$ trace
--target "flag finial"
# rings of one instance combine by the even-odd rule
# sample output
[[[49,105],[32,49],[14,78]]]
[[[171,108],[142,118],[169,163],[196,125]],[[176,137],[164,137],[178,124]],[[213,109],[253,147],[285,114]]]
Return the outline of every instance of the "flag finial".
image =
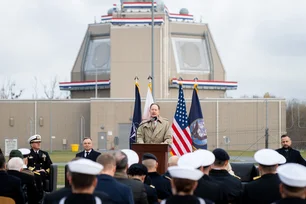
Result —
[[[198,88],[197,80],[198,82],[198,78],[196,76],[194,79],[195,83],[194,84],[194,90],[195,88],[197,92],[198,91],[197,86]]]
[[[137,84],[139,79],[138,77],[138,75],[137,77],[136,75],[134,79]]]

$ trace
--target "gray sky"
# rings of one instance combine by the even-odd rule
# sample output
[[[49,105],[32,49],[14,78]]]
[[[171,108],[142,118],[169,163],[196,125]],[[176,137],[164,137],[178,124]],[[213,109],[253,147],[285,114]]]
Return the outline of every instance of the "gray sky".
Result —
[[[238,90],[228,92],[229,96],[239,97],[245,94],[250,95],[263,95],[266,91],[279,97],[306,99],[306,75],[305,71],[306,59],[306,1],[300,0],[291,1],[287,0],[216,0],[164,0],[170,12],[176,13],[183,7],[188,8],[190,13],[194,15],[198,21],[202,15],[203,21],[208,23],[223,63],[227,73],[227,81],[238,81]],[[70,81],[70,73],[85,33],[88,24],[94,22],[94,15],[99,22],[101,15],[105,15],[108,9],[112,7],[112,3],[120,3],[116,0],[13,0],[2,0],[0,4],[0,79],[2,83],[6,80],[14,80],[19,88],[26,89],[22,98],[32,98],[34,92],[33,85],[35,84],[34,77],[38,78],[38,95],[43,96],[42,83],[48,84],[52,77],[58,76],[59,81]]]

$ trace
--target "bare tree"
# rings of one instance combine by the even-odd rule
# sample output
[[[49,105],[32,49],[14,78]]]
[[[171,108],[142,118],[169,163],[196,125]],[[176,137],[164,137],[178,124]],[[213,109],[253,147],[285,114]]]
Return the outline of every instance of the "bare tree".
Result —
[[[36,99],[38,98],[38,80],[36,76],[34,78],[34,82],[33,86],[34,94],[35,94],[33,98]]]
[[[42,83],[44,89],[44,93],[48,100],[49,99],[56,99],[60,98],[60,94],[58,95],[56,94],[56,90],[58,86],[58,81],[57,76],[55,76],[50,80],[49,85],[45,84]]]
[[[2,86],[0,90],[0,99],[19,99],[23,92],[23,89],[16,90],[16,83],[14,81],[8,80],[2,84]]]

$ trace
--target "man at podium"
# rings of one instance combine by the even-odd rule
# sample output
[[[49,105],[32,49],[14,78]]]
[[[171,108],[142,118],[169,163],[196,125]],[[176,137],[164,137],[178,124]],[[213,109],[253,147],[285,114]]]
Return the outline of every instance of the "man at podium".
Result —
[[[151,119],[149,120],[142,121],[137,130],[137,143],[156,144],[172,144],[172,138],[170,129],[170,125],[168,119],[164,118],[163,118],[159,115],[160,113],[160,107],[157,103],[152,103],[150,106],[150,111]]]

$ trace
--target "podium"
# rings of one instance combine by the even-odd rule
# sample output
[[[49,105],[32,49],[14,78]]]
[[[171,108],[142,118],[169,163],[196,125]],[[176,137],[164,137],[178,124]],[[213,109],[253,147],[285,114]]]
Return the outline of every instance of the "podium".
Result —
[[[170,150],[170,148],[168,144],[139,144],[135,143],[131,145],[131,149],[133,150],[139,155],[140,161],[141,162],[143,154],[146,153],[150,153],[154,154],[157,158],[158,162],[158,166],[157,171],[159,174],[163,174],[167,171],[168,165],[168,154]]]

